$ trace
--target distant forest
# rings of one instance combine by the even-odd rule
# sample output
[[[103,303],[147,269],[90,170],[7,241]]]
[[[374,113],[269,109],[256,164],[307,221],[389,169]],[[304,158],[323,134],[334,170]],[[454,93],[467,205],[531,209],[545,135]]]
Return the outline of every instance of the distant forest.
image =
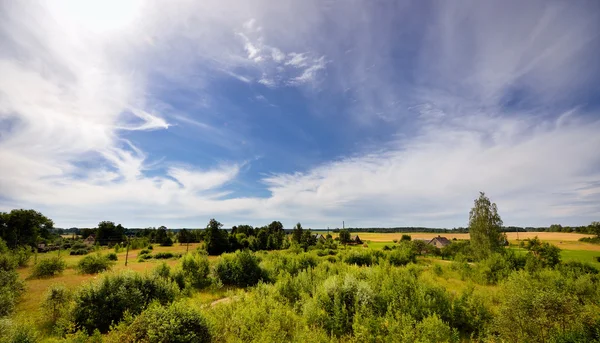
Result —
[[[469,233],[468,227],[448,228],[410,227],[350,227],[344,228],[350,232],[392,233],[414,233],[418,232],[423,233]],[[588,226],[563,226],[559,224],[554,224],[548,227],[528,227],[508,226],[502,227],[502,232],[572,232],[586,234],[594,234],[593,230]],[[80,228],[75,227],[67,229],[59,228],[55,228],[51,229],[52,233],[61,234],[81,234],[86,232],[90,228]],[[132,236],[139,236],[139,232],[153,228],[130,228],[125,230],[125,234]],[[339,232],[342,228],[335,228],[330,230],[318,228],[310,230],[317,232],[324,232],[329,231],[335,233]],[[178,232],[184,228],[177,228],[175,229],[169,229],[169,231]],[[293,228],[283,229],[287,233],[291,233]],[[204,228],[185,228],[188,230],[193,229],[204,230]],[[226,228],[227,231],[231,231],[231,228]]]

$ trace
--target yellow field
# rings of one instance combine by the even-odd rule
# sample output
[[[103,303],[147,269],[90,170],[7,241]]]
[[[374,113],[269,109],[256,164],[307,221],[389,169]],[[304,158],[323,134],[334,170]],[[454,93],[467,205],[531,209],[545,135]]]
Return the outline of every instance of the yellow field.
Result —
[[[403,234],[408,234],[414,239],[431,239],[439,235],[451,239],[461,239],[465,240],[470,238],[469,233],[446,233],[442,234],[434,233],[381,233],[360,232],[356,233],[352,233],[352,235],[358,235],[363,240],[369,240],[375,242],[390,242],[395,239],[400,240]],[[518,232],[518,238],[521,240],[537,237],[543,241],[560,242],[575,242],[584,237],[593,237],[593,235],[589,235],[573,233],[543,232]],[[516,241],[517,239],[517,232],[509,232],[507,235],[509,241]]]

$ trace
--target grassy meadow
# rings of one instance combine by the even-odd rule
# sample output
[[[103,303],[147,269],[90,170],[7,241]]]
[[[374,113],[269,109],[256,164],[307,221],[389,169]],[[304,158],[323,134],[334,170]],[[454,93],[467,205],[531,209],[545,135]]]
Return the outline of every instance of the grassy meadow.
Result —
[[[149,275],[164,263],[173,271],[181,269],[181,258],[138,260],[141,249],[129,250],[127,266],[125,266],[126,250],[121,250],[117,255],[117,260],[110,271],[99,274],[80,274],[75,267],[84,256],[76,255],[69,255],[67,251],[61,251],[60,255],[66,263],[66,269],[59,275],[47,278],[35,278],[31,277],[35,260],[40,260],[59,255],[58,251],[38,254],[30,259],[29,265],[18,269],[19,274],[25,285],[25,291],[17,305],[13,318],[16,322],[31,323],[40,334],[42,342],[55,342],[57,337],[47,319],[47,314],[42,308],[48,289],[58,284],[74,291],[91,282],[96,282],[107,274],[114,274],[127,270]],[[481,301],[482,305],[494,312],[502,310],[504,290],[499,281],[488,282],[478,281],[480,270],[473,263],[468,265],[434,256],[418,256],[413,267],[407,266],[400,269],[413,270],[419,282],[425,285],[435,285],[446,291],[451,298],[459,299],[463,294],[471,294]],[[321,270],[317,273],[326,273],[317,280],[325,281],[333,267],[334,273],[348,273],[361,277],[373,278],[372,273],[386,273],[387,262],[374,262],[395,251],[389,248],[400,246],[393,240],[400,240],[402,234],[398,233],[358,233],[364,244],[338,247],[335,254],[318,254],[317,249],[306,253],[308,260],[326,267],[327,272]],[[240,309],[235,306],[255,306],[256,296],[268,290],[256,292],[253,287],[248,289],[214,283],[212,286],[194,290],[178,301],[186,307],[209,313],[209,316],[235,316]],[[595,258],[600,255],[600,246],[577,241],[579,238],[588,236],[572,233],[519,233],[519,240],[515,233],[508,233],[510,249],[520,254],[527,254],[525,250],[519,247],[519,241],[528,238],[537,237],[543,241],[560,247],[563,261],[577,261],[589,263],[600,269],[600,264]],[[254,253],[261,262],[261,268],[277,275],[277,283],[273,287],[281,291],[287,289],[286,282],[307,282],[297,280],[295,276],[280,271],[287,259],[304,254],[291,250],[261,251]],[[357,260],[358,266],[347,265],[349,256],[364,254],[369,254],[369,262],[372,257],[374,272],[367,272],[360,268],[361,262]],[[177,244],[167,247],[153,245],[152,254],[170,252],[176,254],[186,253],[188,246]],[[407,233],[414,239],[428,239],[438,236],[432,233]],[[442,234],[449,239],[464,240],[470,239],[468,234]],[[213,269],[224,257],[208,256],[208,261]],[[115,251],[107,248],[97,248],[96,253],[105,255]],[[342,335],[327,341],[345,341],[351,337]],[[189,251],[194,252],[201,244],[189,244]],[[360,341],[356,327],[351,341]],[[224,337],[237,337],[235,332],[223,333]],[[235,339],[224,339],[216,341],[239,341]],[[468,341],[467,337],[462,337],[461,341]]]

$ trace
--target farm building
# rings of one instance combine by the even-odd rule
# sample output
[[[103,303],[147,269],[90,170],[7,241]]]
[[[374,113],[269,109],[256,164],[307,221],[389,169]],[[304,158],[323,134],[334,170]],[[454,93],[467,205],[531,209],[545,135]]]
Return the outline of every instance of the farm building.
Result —
[[[446,237],[442,237],[438,235],[438,237],[435,237],[429,241],[429,244],[434,246],[438,248],[442,248],[450,244],[451,242]]]
[[[321,240],[325,240],[326,239],[325,236],[324,236],[321,234],[317,234],[319,233],[313,235],[317,241]]]
[[[95,236],[96,235],[92,234],[86,238],[83,242],[85,244],[89,246],[91,246],[95,244]]]
[[[351,239],[351,243],[358,244],[362,244],[362,240],[360,239],[358,235],[354,236],[352,236]]]

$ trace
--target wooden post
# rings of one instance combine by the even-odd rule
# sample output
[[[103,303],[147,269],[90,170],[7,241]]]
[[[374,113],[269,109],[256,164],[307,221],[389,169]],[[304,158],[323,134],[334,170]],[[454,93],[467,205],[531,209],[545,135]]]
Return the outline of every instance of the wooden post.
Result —
[[[126,255],[125,266],[127,266],[128,260],[129,243],[129,237],[127,237],[126,248]]]

